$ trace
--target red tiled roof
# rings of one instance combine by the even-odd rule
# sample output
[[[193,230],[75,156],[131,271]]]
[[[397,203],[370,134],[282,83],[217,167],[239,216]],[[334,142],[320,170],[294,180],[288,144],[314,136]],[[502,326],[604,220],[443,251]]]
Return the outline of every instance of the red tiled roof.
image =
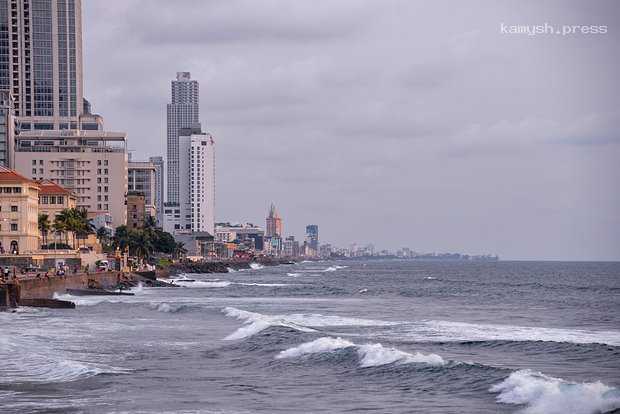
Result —
[[[32,183],[33,185],[37,185],[36,182],[18,173],[14,170],[12,170],[3,166],[0,166],[0,183],[5,184],[13,184]]]
[[[50,180],[44,180],[36,182],[40,185],[40,195],[59,194],[74,195],[71,191],[65,188]]]

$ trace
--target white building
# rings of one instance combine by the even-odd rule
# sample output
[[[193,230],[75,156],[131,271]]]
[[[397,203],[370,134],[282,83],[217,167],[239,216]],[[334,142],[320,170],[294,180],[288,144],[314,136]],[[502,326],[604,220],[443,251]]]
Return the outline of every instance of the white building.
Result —
[[[167,203],[164,207],[164,229],[169,232],[207,232],[213,236],[214,233],[215,187],[215,141],[210,134],[202,132],[199,125],[192,128],[184,128],[179,131],[179,203]]]
[[[154,218],[156,217],[157,213],[156,202],[155,198],[156,194],[156,167],[152,162],[142,161],[128,161],[128,192],[139,193],[145,196],[145,214]]]
[[[155,184],[154,203],[156,208],[157,214],[157,221],[161,226],[163,223],[164,197],[164,161],[163,157],[159,156],[149,157],[149,161],[154,165],[155,169]]]

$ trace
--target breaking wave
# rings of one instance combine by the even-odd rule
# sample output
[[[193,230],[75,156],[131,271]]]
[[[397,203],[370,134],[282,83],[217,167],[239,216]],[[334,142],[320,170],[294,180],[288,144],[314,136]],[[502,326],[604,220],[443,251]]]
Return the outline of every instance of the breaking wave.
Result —
[[[261,269],[265,268],[263,267],[265,266],[258,263],[253,262],[249,264],[251,268],[255,270]]]
[[[333,272],[342,269],[346,268],[349,266],[345,266],[333,265],[335,266],[330,266],[327,268],[322,271],[324,272]]]
[[[485,324],[474,324],[461,322],[439,321],[432,320],[411,323],[401,326],[395,334],[399,337],[405,337],[418,341],[487,341],[491,340],[510,341],[542,341],[563,342],[581,344],[601,343],[614,346],[620,346],[620,331],[590,331],[586,330],[520,326]]]
[[[322,337],[317,339],[283,351],[276,355],[276,359],[291,358],[296,358],[308,354],[327,353],[347,348],[355,348],[359,359],[359,365],[362,367],[373,367],[391,364],[398,364],[421,363],[432,365],[444,365],[445,362],[441,356],[435,354],[409,353],[390,347],[385,347],[378,343],[358,345],[350,341],[340,338]]]
[[[287,273],[287,276],[292,277],[298,277],[302,275],[299,273]]]
[[[599,381],[591,383],[578,383],[566,381],[562,379],[548,376],[541,373],[528,370],[521,370],[513,373],[502,382],[491,387],[489,391],[495,393],[499,393],[496,400],[501,403],[526,406],[522,412],[529,414],[562,414],[566,413],[581,414],[608,413],[620,408],[620,389],[605,385]]]
[[[242,310],[232,307],[226,307],[221,311],[227,315],[243,321],[245,325],[225,338],[227,340],[233,340],[246,338],[256,334],[270,327],[275,326],[289,327],[302,332],[315,332],[317,327],[344,326],[390,326],[398,323],[392,322],[333,316],[328,316],[317,314],[266,315]]]

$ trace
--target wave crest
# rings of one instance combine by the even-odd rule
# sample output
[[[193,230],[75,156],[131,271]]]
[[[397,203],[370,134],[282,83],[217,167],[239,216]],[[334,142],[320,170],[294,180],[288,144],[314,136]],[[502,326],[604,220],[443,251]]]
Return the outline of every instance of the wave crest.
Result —
[[[357,345],[350,341],[341,338],[323,337],[317,339],[283,351],[276,355],[276,359],[294,358],[309,354],[326,353],[348,348],[356,348],[359,359],[359,365],[364,368],[369,367],[374,367],[396,363],[398,364],[421,363],[432,365],[444,365],[445,362],[441,356],[434,354],[410,353],[399,350],[395,348],[385,347],[379,343]]]
[[[620,408],[620,390],[606,385],[599,381],[591,383],[578,383],[570,382],[528,370],[521,370],[513,373],[502,382],[491,387],[490,392],[499,393],[496,401],[507,404],[527,405],[523,412],[529,414],[561,414],[569,412],[575,414],[590,414],[611,412]]]

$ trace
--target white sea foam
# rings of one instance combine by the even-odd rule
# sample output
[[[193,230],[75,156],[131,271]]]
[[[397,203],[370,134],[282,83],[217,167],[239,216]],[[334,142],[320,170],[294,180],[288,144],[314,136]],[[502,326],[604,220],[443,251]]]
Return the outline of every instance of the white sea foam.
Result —
[[[276,359],[291,358],[295,358],[309,354],[324,353],[355,346],[353,342],[340,338],[322,337],[313,341],[304,343],[298,346],[287,349],[276,355]]]
[[[405,336],[420,341],[484,341],[495,340],[518,341],[544,341],[565,342],[581,344],[596,343],[602,343],[615,346],[620,346],[620,331],[594,331],[575,329],[569,329],[504,325],[486,324],[474,324],[461,322],[441,321],[432,320],[412,323],[399,328],[398,336]]]
[[[250,282],[246,283],[236,282],[234,284],[238,285],[247,286],[271,287],[275,287],[292,286],[291,284],[277,283],[256,283]]]
[[[502,382],[491,387],[490,392],[499,393],[496,400],[501,403],[519,405],[526,405],[522,412],[528,414],[562,414],[566,413],[581,414],[607,413],[620,408],[620,390],[606,385],[599,381],[590,383],[575,383],[528,370],[521,370],[513,373]]]
[[[114,374],[119,374],[131,372],[131,370],[108,366],[104,364],[89,362],[79,361],[68,358],[60,351],[47,348],[44,344],[31,342],[16,338],[6,338],[0,339],[0,378],[0,383],[31,382],[69,382],[105,373]]]
[[[258,263],[252,262],[250,265],[251,269],[257,270],[259,269],[263,269],[264,267],[265,266]]]
[[[349,266],[345,266],[333,265],[335,266],[330,266],[327,268],[322,271],[324,272],[333,272],[342,269],[346,268]]]
[[[316,327],[345,326],[390,326],[396,324],[395,322],[372,320],[334,316],[329,316],[318,314],[299,314],[277,315],[265,315],[258,313],[245,311],[232,307],[227,307],[222,310],[227,316],[243,320],[246,325],[240,328],[232,334],[226,337],[225,340],[230,340],[246,338],[260,332],[265,329],[272,326],[282,326],[289,327],[304,332],[314,332]]]
[[[183,287],[196,288],[221,288],[231,286],[232,282],[224,280],[197,280],[192,282],[175,281],[175,285],[176,284]]]
[[[237,271],[237,270],[230,267],[227,267],[227,271],[230,273],[238,272]]]
[[[291,358],[296,358],[308,354],[327,353],[346,348],[355,347],[360,360],[359,361],[360,367],[373,367],[397,363],[397,364],[422,363],[432,365],[442,365],[446,362],[438,355],[434,354],[408,353],[395,348],[385,347],[378,343],[358,345],[350,341],[341,338],[323,337],[283,351],[276,355],[276,359]]]
[[[302,275],[299,273],[287,273],[287,276],[292,277],[298,277]]]

